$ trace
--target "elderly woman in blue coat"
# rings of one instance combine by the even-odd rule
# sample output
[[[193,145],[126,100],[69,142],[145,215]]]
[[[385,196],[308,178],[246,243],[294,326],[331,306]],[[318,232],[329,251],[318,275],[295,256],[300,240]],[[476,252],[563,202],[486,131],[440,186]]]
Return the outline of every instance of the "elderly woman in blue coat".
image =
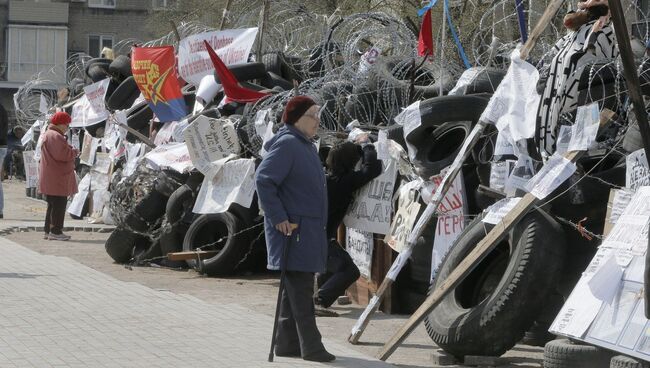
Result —
[[[324,362],[335,360],[335,356],[327,352],[323,346],[314,315],[313,292],[314,274],[325,272],[327,259],[326,227],[327,223],[327,191],[324,170],[315,146],[311,140],[316,135],[320,120],[318,114],[319,106],[308,96],[296,96],[289,101],[284,110],[283,119],[284,125],[273,138],[265,144],[267,154],[258,168],[256,178],[257,193],[265,216],[265,232],[268,255],[268,269],[280,270],[284,247],[288,247],[284,282],[286,286],[282,293],[275,352],[279,356],[301,357],[306,360]]]

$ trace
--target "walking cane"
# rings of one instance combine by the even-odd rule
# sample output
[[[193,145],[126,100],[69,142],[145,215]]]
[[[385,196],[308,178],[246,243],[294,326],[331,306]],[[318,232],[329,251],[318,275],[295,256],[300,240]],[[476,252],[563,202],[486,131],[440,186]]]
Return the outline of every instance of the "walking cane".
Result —
[[[286,272],[286,266],[288,257],[288,253],[290,244],[290,239],[291,238],[287,237],[281,260],[280,270],[281,270],[280,282],[276,306],[272,336],[268,362],[273,362],[274,356],[274,348],[276,344],[276,338],[279,316],[282,295],[284,287]],[[297,224],[290,224],[291,230],[297,229]]]

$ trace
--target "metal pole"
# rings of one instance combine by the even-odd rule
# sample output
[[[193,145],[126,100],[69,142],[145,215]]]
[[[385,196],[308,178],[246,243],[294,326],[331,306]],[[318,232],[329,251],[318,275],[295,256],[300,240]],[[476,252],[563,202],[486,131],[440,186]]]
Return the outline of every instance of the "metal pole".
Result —
[[[609,0],[612,21],[614,28],[623,66],[623,70],[629,95],[632,102],[635,114],[641,135],[646,158],[650,159],[650,128],[648,125],[648,118],[642,96],[640,86],[640,81],[637,73],[632,51],[623,8],[619,0]]]

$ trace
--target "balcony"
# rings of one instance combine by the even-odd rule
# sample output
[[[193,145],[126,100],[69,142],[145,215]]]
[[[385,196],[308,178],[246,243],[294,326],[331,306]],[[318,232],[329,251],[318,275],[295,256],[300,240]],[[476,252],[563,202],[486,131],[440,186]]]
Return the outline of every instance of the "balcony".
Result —
[[[46,1],[24,0],[20,1],[16,0],[9,0],[9,23],[36,24],[68,24],[68,11],[69,3],[57,3]]]

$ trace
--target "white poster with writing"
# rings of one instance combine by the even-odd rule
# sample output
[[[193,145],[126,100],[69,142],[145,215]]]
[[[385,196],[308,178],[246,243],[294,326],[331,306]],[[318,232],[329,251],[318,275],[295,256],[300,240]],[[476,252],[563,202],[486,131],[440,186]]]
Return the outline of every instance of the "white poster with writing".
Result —
[[[89,85],[83,88],[86,96],[89,102],[89,105],[93,112],[97,114],[106,114],[105,97],[108,90],[110,80],[111,79],[107,78],[103,80]]]
[[[431,275],[432,280],[445,255],[452,246],[465,227],[466,204],[466,198],[463,180],[462,172],[459,172],[437,210],[441,213],[437,218],[436,227],[432,252]],[[431,192],[433,194],[444,178],[444,172],[440,175],[433,177],[433,187]]]
[[[382,161],[383,169],[382,174],[360,189],[355,195],[354,199],[350,205],[344,219],[345,226],[378,234],[386,234],[390,231],[392,211],[392,200],[395,183],[397,176],[398,166],[396,160],[392,159]]]
[[[34,151],[23,151],[23,158],[24,166],[26,177],[26,188],[34,188],[38,186],[39,173],[38,172],[38,162],[36,161]]]
[[[404,184],[399,190],[398,209],[393,220],[390,231],[386,236],[384,240],[390,247],[399,253],[405,248],[407,241],[407,236],[411,231],[416,219],[421,205],[416,201],[418,188],[421,184],[421,180],[417,180],[412,182]]]
[[[346,249],[363,277],[370,279],[371,275],[372,255],[374,246],[373,233],[353,228],[346,228]]]
[[[214,73],[214,67],[208,54],[205,48],[204,41],[208,42],[226,65],[233,65],[247,62],[249,54],[256,37],[258,28],[248,28],[246,29],[237,29],[207,32],[193,35],[182,39],[179,44],[178,57],[178,68],[179,74],[184,80],[193,85],[198,87],[203,77]]]
[[[209,167],[210,163],[224,158],[232,154],[238,154],[241,150],[234,124],[230,119],[213,119],[203,116],[199,116],[192,124],[187,127],[184,133],[185,141],[192,161],[197,169],[205,174]]]
[[[626,159],[626,187],[632,190],[635,190],[640,187],[650,185],[650,171],[644,149],[641,149],[629,154]]]
[[[209,172],[214,174],[205,177],[194,206],[193,213],[204,214],[217,213],[226,212],[232,203],[236,203],[248,209],[251,205],[255,190],[255,182],[254,178],[255,170],[255,164],[253,159],[238,159],[225,162],[228,158],[214,164],[219,165],[218,169],[210,169]]]

